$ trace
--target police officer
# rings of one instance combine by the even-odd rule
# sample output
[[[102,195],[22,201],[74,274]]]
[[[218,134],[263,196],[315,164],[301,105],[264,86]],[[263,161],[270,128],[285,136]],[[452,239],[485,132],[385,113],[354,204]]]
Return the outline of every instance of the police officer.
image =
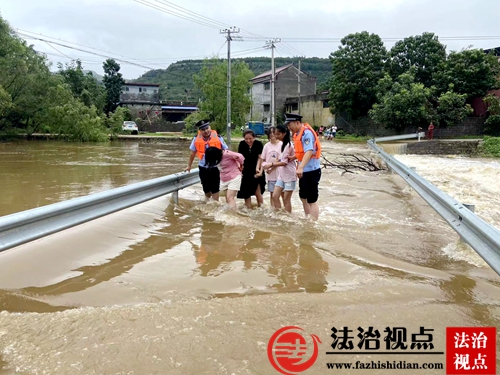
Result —
[[[205,119],[198,122],[194,125],[198,128],[198,134],[193,139],[189,148],[191,152],[189,159],[188,165],[185,171],[189,172],[195,156],[199,157],[199,175],[205,195],[207,199],[212,198],[218,202],[219,196],[220,175],[219,170],[216,166],[209,168],[205,162],[205,150],[210,147],[216,147],[225,150],[228,148],[222,137],[218,135],[216,131],[211,129],[209,120]]]
[[[321,155],[321,145],[317,135],[313,128],[308,123],[302,123],[302,116],[297,114],[291,114],[289,113],[285,115],[285,123],[293,134],[293,138],[295,149],[295,153],[299,163],[296,174],[299,179],[299,196],[303,204],[304,211],[307,217],[308,215],[317,220],[319,216],[319,207],[317,202],[319,195],[319,183],[321,176],[321,168],[319,159]]]

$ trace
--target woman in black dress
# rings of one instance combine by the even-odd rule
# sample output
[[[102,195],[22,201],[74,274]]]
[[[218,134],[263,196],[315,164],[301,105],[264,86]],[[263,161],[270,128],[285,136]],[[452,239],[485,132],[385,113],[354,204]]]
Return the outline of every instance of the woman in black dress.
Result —
[[[257,199],[257,203],[259,207],[263,204],[263,194],[265,190],[265,178],[261,167],[262,159],[260,158],[263,148],[263,143],[255,139],[255,133],[251,130],[246,130],[244,133],[244,141],[241,141],[238,148],[238,153],[242,154],[245,159],[242,174],[242,180],[240,189],[237,195],[237,198],[244,199],[246,207],[251,208],[251,196],[255,195]]]

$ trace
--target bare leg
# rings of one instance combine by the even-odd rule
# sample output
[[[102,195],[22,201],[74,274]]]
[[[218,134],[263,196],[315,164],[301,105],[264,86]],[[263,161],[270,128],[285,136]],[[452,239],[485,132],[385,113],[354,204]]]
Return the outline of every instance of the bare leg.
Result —
[[[285,210],[290,213],[292,212],[291,198],[292,196],[293,191],[285,191],[284,194],[283,198]]]
[[[219,192],[212,194],[212,199],[215,201],[219,201]]]
[[[301,199],[303,206],[304,212],[306,216],[310,215],[311,211],[310,206],[306,199],[302,199],[301,197]]]
[[[245,205],[246,207],[251,209],[252,207],[251,200],[251,196],[250,198],[246,198],[245,201]]]
[[[235,210],[236,208],[235,197],[237,193],[237,191],[233,190],[227,190],[226,195],[226,201],[229,205],[231,209]]]
[[[310,214],[313,219],[317,220],[319,216],[319,206],[317,202],[313,203],[311,203],[309,204],[310,210]]]
[[[261,190],[260,183],[257,187],[255,194],[257,199],[257,203],[258,207],[259,207],[264,204],[264,199],[261,193]]]
[[[272,201],[272,206],[277,209],[280,209],[281,207],[280,197],[283,189],[281,187],[277,186],[275,186],[273,195],[272,196],[273,200]]]

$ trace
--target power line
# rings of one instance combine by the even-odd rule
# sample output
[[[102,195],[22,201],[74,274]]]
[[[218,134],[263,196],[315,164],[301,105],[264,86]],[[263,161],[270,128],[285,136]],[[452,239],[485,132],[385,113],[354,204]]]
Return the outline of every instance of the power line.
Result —
[[[18,33],[18,35],[26,37],[48,43],[54,44],[70,49],[79,51],[98,56],[107,58],[111,58],[117,61],[118,61],[132,65],[145,68],[152,70],[156,69],[154,68],[126,60],[112,57],[106,55],[93,52],[84,50],[83,49],[70,46],[57,42],[51,41],[41,38],[31,36],[20,33]]]
[[[134,60],[134,58],[133,58],[118,54],[107,51],[100,50],[93,47],[88,46],[73,42],[41,34],[17,28],[16,30],[18,35],[24,35],[24,37],[27,37],[33,39],[37,39],[32,37],[32,35],[36,35],[36,36],[45,38],[54,39],[59,42],[63,42],[69,44],[77,45],[77,46],[93,50],[99,52],[106,53],[110,53],[114,55],[122,57],[128,60]]]
[[[194,17],[202,19],[213,23],[219,27],[230,27],[230,25],[220,22],[205,16],[198,14],[187,9],[177,5],[165,0],[157,0],[155,1],[160,2],[166,4],[167,4],[175,8],[185,12],[194,16]]]
[[[174,10],[170,10],[162,6],[151,3],[146,0],[132,0],[136,2],[158,10],[164,13],[172,15],[198,24],[216,29],[218,29],[221,27],[211,22],[204,21],[198,18],[190,16],[187,14],[183,14],[180,12]]]
[[[72,59],[72,58],[68,56],[61,52],[53,46],[48,42],[45,42],[46,44],[60,54],[67,58]]]
[[[146,59],[135,59],[111,52],[103,51],[95,48],[64,40],[42,35],[45,38],[38,37],[39,34],[30,31],[19,29],[17,29],[17,34],[23,38],[42,41],[58,52],[60,57],[65,57],[71,59],[81,59],[79,56],[71,57],[63,53],[54,47],[52,44],[56,44],[66,48],[90,54],[101,57],[111,58],[134,65],[139,65],[153,70],[156,69],[148,66],[140,65],[140,62],[152,63],[154,65],[162,66],[161,61],[157,60],[170,61],[177,61],[185,59],[203,59],[207,57],[203,55],[193,56],[172,57],[168,58],[166,57]],[[258,47],[256,48],[246,49],[234,52],[234,55],[241,56],[250,53],[265,49],[262,47]],[[101,53],[96,53],[68,45],[69,43],[80,47],[84,47]],[[119,59],[108,55],[112,55],[125,57],[125,59]],[[49,55],[57,55],[44,52]],[[49,39],[56,39],[56,42]],[[221,48],[222,49],[226,42],[225,42]],[[36,37],[32,35],[38,35]]]

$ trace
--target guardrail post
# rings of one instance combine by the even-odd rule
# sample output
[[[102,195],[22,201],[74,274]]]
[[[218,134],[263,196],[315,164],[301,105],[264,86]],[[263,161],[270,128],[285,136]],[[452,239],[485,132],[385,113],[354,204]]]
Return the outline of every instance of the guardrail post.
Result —
[[[179,201],[178,194],[178,190],[177,190],[171,193],[171,200],[174,204],[178,205]]]

